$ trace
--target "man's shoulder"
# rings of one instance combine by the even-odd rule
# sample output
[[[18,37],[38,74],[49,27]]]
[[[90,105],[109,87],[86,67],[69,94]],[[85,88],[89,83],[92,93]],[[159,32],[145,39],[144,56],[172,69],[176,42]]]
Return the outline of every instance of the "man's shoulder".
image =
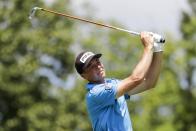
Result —
[[[117,84],[121,81],[120,80],[115,78],[106,78],[105,81],[106,79],[106,83]]]
[[[88,92],[95,95],[99,93],[104,90],[105,86],[104,84],[98,84],[94,85],[94,87]]]
[[[112,90],[114,86],[115,87],[116,87],[116,83],[117,85],[120,80],[115,78],[105,78],[105,83],[97,84],[88,84],[86,85],[90,87],[90,89],[88,93],[91,95],[96,95],[106,90]]]

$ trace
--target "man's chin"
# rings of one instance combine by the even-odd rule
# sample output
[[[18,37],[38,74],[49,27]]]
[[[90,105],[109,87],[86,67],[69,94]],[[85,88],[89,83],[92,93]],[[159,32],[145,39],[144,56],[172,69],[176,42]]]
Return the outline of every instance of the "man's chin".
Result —
[[[103,71],[100,73],[101,77],[105,78],[106,75],[104,71]]]
[[[104,79],[106,75],[104,74],[102,76]]]
[[[104,73],[103,75],[100,75],[98,79],[100,80],[98,81],[104,81],[105,77]]]
[[[104,79],[105,78],[105,74],[101,74],[100,77],[100,79]]]

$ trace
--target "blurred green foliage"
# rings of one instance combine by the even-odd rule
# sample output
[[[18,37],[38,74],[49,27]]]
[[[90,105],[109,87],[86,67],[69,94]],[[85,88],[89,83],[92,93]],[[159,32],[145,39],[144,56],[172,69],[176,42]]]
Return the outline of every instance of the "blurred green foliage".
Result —
[[[31,8],[35,6],[46,7],[58,11],[67,11],[70,13],[74,13],[71,8],[71,1],[55,1],[53,4],[49,5],[41,1],[34,0],[30,1],[14,0],[2,0],[0,3],[0,131],[70,131],[88,131],[92,130],[87,113],[85,101],[85,82],[77,76],[73,67],[75,52],[73,51],[89,50],[103,53],[102,61],[105,65],[107,76],[122,79],[129,75],[140,57],[142,52],[142,46],[138,37],[134,37],[125,33],[104,29],[98,29],[94,25],[86,28],[84,23],[76,23],[71,20],[51,14],[46,14],[42,12],[37,12],[35,18],[29,21],[28,14]],[[193,11],[192,14],[183,13],[181,28],[183,39],[178,41],[168,38],[165,47],[163,64],[160,78],[155,88],[147,92],[133,96],[130,102],[128,102],[134,130],[137,131],[196,131],[196,117],[195,113],[196,107],[196,83],[195,79],[196,65],[196,8],[192,6]],[[66,87],[52,83],[50,77],[50,72],[59,79],[67,81],[70,74],[74,74],[75,82],[74,88]],[[190,1],[190,5],[194,5],[194,0]],[[120,25],[112,21],[112,25]]]
[[[84,102],[80,102],[83,95],[76,96],[73,92],[82,92],[77,89],[66,91],[61,88],[58,88],[51,84],[49,80],[48,72],[52,72],[58,78],[64,79],[66,80],[69,74],[73,72],[73,65],[74,53],[70,50],[70,46],[73,42],[73,37],[72,33],[74,30],[74,25],[71,21],[55,15],[47,14],[38,11],[35,18],[30,21],[28,17],[30,11],[34,6],[47,7],[57,10],[73,12],[69,9],[70,1],[60,1],[56,2],[51,5],[47,5],[41,1],[34,0],[30,1],[14,0],[4,0],[0,2],[0,130],[5,131],[30,131],[37,130],[44,131],[56,131],[54,130],[63,131],[73,129],[90,130],[90,126],[87,118]],[[43,76],[40,72],[44,70],[47,70]]]

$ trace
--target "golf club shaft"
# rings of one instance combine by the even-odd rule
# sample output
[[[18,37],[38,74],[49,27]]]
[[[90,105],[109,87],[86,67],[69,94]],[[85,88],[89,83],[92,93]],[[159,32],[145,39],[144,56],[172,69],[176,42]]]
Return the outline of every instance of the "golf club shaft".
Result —
[[[124,29],[109,25],[108,25],[101,23],[96,22],[88,20],[74,16],[62,13],[61,13],[54,11],[42,8],[40,8],[40,10],[55,14],[57,15],[66,17],[74,19],[85,22],[93,24],[100,26],[101,26],[117,30],[130,33],[131,34],[136,35],[140,35],[140,33],[132,31],[131,31]]]
[[[41,10],[47,12],[61,16],[67,17],[73,19],[74,19],[85,22],[93,24],[100,26],[109,28],[114,29],[120,31],[126,32],[134,35],[138,35],[139,37],[140,33],[124,29],[109,25],[104,24],[102,23],[96,22],[89,20],[81,18],[75,16],[62,13],[61,13],[54,11],[43,8],[38,7],[34,7],[31,11],[29,18],[30,19],[32,19],[34,15],[37,10]],[[165,39],[160,35],[153,33],[152,33],[154,40],[154,42],[163,43],[165,43]]]

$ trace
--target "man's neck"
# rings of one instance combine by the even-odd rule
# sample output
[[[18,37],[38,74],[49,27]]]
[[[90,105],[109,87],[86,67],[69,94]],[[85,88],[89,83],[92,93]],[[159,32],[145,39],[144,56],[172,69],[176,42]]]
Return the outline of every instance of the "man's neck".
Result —
[[[101,79],[103,80],[93,81],[89,81],[89,83],[97,84],[101,84],[105,83],[105,79]]]

